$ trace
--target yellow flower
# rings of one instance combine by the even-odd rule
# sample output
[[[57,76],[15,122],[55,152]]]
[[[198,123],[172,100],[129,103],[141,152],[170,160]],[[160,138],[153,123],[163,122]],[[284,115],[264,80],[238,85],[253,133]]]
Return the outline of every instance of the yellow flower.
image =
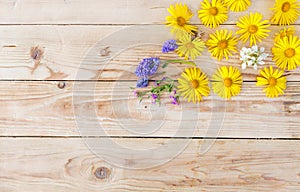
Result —
[[[208,78],[206,74],[202,72],[199,68],[186,68],[184,72],[182,73],[181,78],[178,78],[178,84],[179,82],[178,88],[178,92],[179,92],[181,96],[188,99],[188,103],[189,102],[193,101],[194,103],[199,102],[202,100],[202,96],[208,96],[210,92],[210,90],[208,84]]]
[[[217,27],[221,24],[225,22],[228,18],[228,9],[224,3],[223,4],[223,0],[211,0],[211,2],[207,1],[209,0],[203,0],[205,1],[201,2],[201,8],[198,12],[198,16],[201,20],[203,24],[207,27],[209,26],[209,27],[213,28]]]
[[[170,5],[169,9],[168,7],[168,13],[169,11],[170,15],[166,17],[166,25],[171,27],[171,32],[177,37],[178,37],[187,32],[189,33],[193,33],[197,31],[197,27],[190,24],[190,19],[192,18],[193,14],[186,4],[182,5],[181,2],[179,5],[178,3],[174,5],[176,6]]]
[[[293,25],[292,27],[286,28],[285,27],[277,33],[275,38],[274,41],[277,42],[280,40],[278,39],[283,39],[285,37],[289,37],[287,36],[294,35],[295,33],[295,29]]]
[[[300,13],[298,9],[300,8],[300,4],[299,0],[276,0],[276,2],[273,9],[272,7],[273,12],[274,10],[274,15],[272,18],[272,22],[276,23],[274,24],[285,25],[289,25],[294,23],[298,18],[300,14]]]
[[[190,59],[194,60],[196,57],[201,55],[205,47],[205,43],[201,39],[197,37],[193,38],[192,37],[190,34],[187,33],[179,37],[178,42],[177,40],[178,48],[174,51],[181,57],[185,57],[186,60]]]
[[[212,87],[214,92],[220,96],[220,97],[229,99],[233,96],[235,96],[239,94],[241,90],[242,82],[242,77],[241,73],[237,68],[230,66],[229,68],[225,66],[219,68],[217,72],[212,76]]]
[[[267,37],[268,35],[267,33],[271,31],[267,29],[270,25],[268,20],[263,20],[262,22],[263,17],[262,14],[258,13],[252,14],[254,13],[250,13],[250,15],[246,15],[240,18],[238,24],[237,22],[237,27],[242,28],[236,33],[241,35],[239,39],[241,40],[245,43],[246,41],[250,39],[250,45],[251,47],[254,43],[256,46],[258,40],[260,43],[262,40],[263,39]]]
[[[207,44],[209,52],[211,52],[212,56],[216,57],[219,61],[220,60],[224,57],[226,57],[226,60],[228,60],[228,55],[232,56],[232,52],[237,52],[237,47],[236,49],[237,42],[238,44],[237,38],[232,36],[232,32],[227,33],[229,32],[226,30],[217,30],[214,34],[210,34],[210,38],[208,40],[206,44]]]
[[[272,65],[270,68],[263,68],[265,69],[260,71],[261,76],[257,77],[257,81],[256,85],[259,86],[265,86],[265,89],[263,90],[266,94],[266,96],[271,98],[278,97],[278,95],[283,95],[286,88],[286,78],[287,77],[283,76],[284,71],[282,70],[279,71],[277,68],[274,72]]]
[[[224,0],[224,3],[229,6],[230,10],[236,12],[241,12],[247,10],[250,5],[251,5],[251,1],[249,0]]]
[[[273,59],[276,63],[277,66],[282,69],[286,69],[291,70],[295,69],[299,64],[300,66],[300,39],[296,36],[290,36],[279,40],[279,41],[275,43],[274,47],[272,48],[272,52],[274,56]]]

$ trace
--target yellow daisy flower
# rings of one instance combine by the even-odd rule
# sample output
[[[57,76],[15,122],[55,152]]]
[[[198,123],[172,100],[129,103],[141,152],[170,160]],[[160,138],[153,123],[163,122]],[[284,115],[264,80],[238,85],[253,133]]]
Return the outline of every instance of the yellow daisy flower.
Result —
[[[283,39],[285,37],[289,37],[287,36],[293,35],[295,34],[295,30],[294,26],[287,28],[283,28],[283,29],[278,32],[280,33],[277,33],[275,38],[274,41],[277,42],[280,40],[278,39]]]
[[[249,0],[224,0],[224,2],[228,7],[229,5],[230,10],[236,12],[241,12],[247,10],[250,5],[251,5],[251,1]]]
[[[272,7],[273,12],[274,10],[274,15],[272,18],[272,22],[276,23],[274,24],[285,25],[289,25],[294,23],[298,18],[300,14],[300,12],[298,9],[300,8],[300,4],[299,0],[276,0],[276,2],[273,9]]]
[[[272,52],[274,56],[273,59],[276,63],[277,66],[282,69],[286,69],[291,70],[295,69],[299,64],[300,66],[300,39],[296,36],[290,36],[279,40],[279,41],[275,43],[274,47],[272,48]]]
[[[239,94],[241,90],[242,82],[242,77],[241,73],[237,68],[230,66],[229,68],[225,66],[223,66],[218,69],[216,73],[212,76],[212,81],[213,79],[212,85],[213,91],[221,97],[224,98],[229,99],[233,96],[235,96]]]
[[[286,88],[286,81],[287,81],[285,76],[283,76],[284,71],[282,70],[279,71],[277,68],[274,72],[272,65],[270,68],[264,68],[264,70],[261,70],[260,73],[261,76],[257,77],[257,81],[256,85],[259,86],[265,86],[265,89],[263,90],[266,94],[266,96],[271,98],[278,97],[278,95],[283,95]]]
[[[201,8],[198,12],[198,16],[202,22],[206,27],[210,27],[213,28],[217,27],[221,24],[225,22],[228,18],[228,9],[224,3],[223,4],[223,0],[211,0],[211,2],[208,0],[203,0],[205,1],[201,2]]]
[[[208,96],[210,92],[210,90],[208,84],[208,78],[206,74],[202,72],[199,68],[186,68],[184,72],[181,74],[181,78],[178,78],[178,84],[179,82],[178,88],[178,92],[179,92],[181,96],[188,99],[188,103],[189,102],[193,101],[194,103],[202,101],[202,96]]]
[[[171,27],[171,32],[177,37],[178,37],[187,32],[189,33],[193,33],[197,31],[197,27],[190,24],[190,19],[192,18],[193,14],[186,4],[182,5],[181,2],[179,5],[178,3],[174,5],[170,5],[169,9],[168,7],[168,13],[169,11],[170,15],[166,17],[166,25]]]
[[[237,38],[232,36],[232,32],[228,32],[227,30],[217,30],[214,34],[210,34],[210,38],[208,40],[206,44],[208,47],[209,52],[211,52],[212,56],[216,57],[219,61],[220,60],[224,57],[225,57],[227,61],[228,59],[229,54],[231,57],[232,53],[233,52],[237,52],[237,50],[236,46],[238,42]]]
[[[194,60],[196,57],[201,55],[205,47],[205,45],[204,41],[197,37],[193,38],[192,37],[190,34],[186,33],[184,35],[180,36],[177,42],[178,48],[174,51],[181,57],[185,57],[186,60],[190,59]]]
[[[250,15],[246,15],[240,18],[238,24],[237,22],[237,26],[241,29],[235,33],[242,35],[238,38],[244,42],[244,43],[250,39],[250,45],[251,47],[254,43],[256,46],[257,41],[261,42],[262,40],[263,39],[267,37],[268,35],[267,33],[271,31],[267,29],[270,25],[268,20],[263,20],[262,22],[263,17],[262,14],[258,13],[250,13]]]

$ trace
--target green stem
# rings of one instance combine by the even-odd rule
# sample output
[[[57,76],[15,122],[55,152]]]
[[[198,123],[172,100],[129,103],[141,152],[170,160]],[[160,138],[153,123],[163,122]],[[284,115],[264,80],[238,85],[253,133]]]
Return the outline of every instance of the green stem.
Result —
[[[196,65],[193,61],[177,60],[167,60],[164,62],[169,63],[175,63],[188,64],[193,66],[197,66]]]

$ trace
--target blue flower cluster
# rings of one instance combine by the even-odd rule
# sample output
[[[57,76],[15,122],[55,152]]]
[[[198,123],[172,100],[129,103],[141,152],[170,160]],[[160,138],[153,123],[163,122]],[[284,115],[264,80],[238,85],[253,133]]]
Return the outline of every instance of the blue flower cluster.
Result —
[[[142,62],[140,63],[135,72],[136,76],[140,78],[137,82],[137,83],[136,87],[139,88],[147,87],[148,85],[148,77],[154,75],[157,71],[160,64],[160,62],[159,58],[144,58]]]
[[[176,40],[171,39],[173,40],[168,40],[163,44],[162,51],[163,53],[167,53],[171,51],[175,51],[178,47],[177,42],[176,44]]]
[[[137,82],[137,83],[136,87],[139,88],[147,87],[148,85],[148,81],[149,81],[148,77],[142,77],[144,78],[140,78]]]

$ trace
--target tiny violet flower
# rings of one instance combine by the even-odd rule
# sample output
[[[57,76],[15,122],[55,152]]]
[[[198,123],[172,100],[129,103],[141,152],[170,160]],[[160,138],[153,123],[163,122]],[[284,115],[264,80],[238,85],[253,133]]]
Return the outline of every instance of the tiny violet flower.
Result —
[[[171,103],[174,105],[179,105],[179,102],[177,97],[174,97]]]
[[[148,86],[148,81],[149,81],[147,77],[144,77],[140,79],[137,81],[136,87],[139,88],[143,88]]]
[[[170,95],[171,100],[172,99],[171,103],[174,105],[179,105],[179,97],[177,94],[176,96],[177,92],[175,89],[173,92],[174,95]]]
[[[155,100],[159,97],[155,94],[152,94],[151,96],[153,100]]]
[[[176,40],[172,40],[174,39],[170,40],[167,40],[163,45],[162,49],[162,53],[167,53],[173,51],[175,51],[178,47],[177,42],[176,44]]]
[[[259,47],[255,45],[250,48],[245,48],[244,46],[240,52],[240,60],[243,61],[242,65],[242,69],[246,69],[248,67],[253,66],[253,67],[256,71],[258,67],[258,65],[263,65],[265,64],[264,60],[268,57],[268,54],[264,53],[265,49],[264,47],[257,48]]]
[[[136,97],[138,97],[138,91],[136,90],[134,90],[133,95]]]

